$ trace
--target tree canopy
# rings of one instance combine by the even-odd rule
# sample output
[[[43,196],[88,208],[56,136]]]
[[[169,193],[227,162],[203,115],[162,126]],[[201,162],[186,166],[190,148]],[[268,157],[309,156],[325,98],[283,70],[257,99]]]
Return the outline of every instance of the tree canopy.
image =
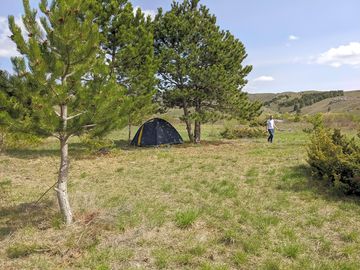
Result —
[[[153,101],[153,97],[155,93],[155,88],[156,80],[155,76],[157,64],[154,58],[153,35],[153,27],[150,17],[145,17],[140,8],[134,9],[131,3],[125,0],[104,0],[99,2],[96,8],[97,20],[102,35],[101,46],[110,69],[111,74],[116,78],[116,82],[126,89],[126,95],[128,99],[128,104],[126,112],[129,129],[131,132],[131,125],[140,123],[146,117],[154,113],[156,105]],[[131,135],[129,131],[129,139]]]
[[[155,52],[160,62],[160,67],[158,73],[160,80],[159,86],[160,92],[160,100],[166,108],[178,107],[183,109],[183,119],[186,124],[190,141],[200,142],[201,124],[210,121],[215,121],[224,117],[235,117],[241,119],[249,119],[257,115],[262,104],[256,103],[251,103],[242,89],[247,82],[245,78],[253,68],[248,65],[243,65],[243,61],[247,56],[244,45],[228,31],[221,30],[216,23],[216,17],[212,15],[207,7],[199,4],[199,0],[185,0],[181,3],[173,2],[171,10],[165,13],[160,8],[155,20]],[[192,121],[196,122],[193,135],[191,125]]]

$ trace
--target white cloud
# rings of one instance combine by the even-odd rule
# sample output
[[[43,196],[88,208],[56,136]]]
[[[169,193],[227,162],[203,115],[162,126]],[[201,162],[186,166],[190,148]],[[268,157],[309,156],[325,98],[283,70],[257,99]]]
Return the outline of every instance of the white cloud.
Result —
[[[293,41],[299,40],[299,37],[294,35],[289,35],[288,40]]]
[[[255,78],[254,81],[260,81],[265,82],[274,81],[274,78],[271,76],[262,76]]]
[[[135,6],[134,9],[134,13],[140,8],[143,13],[144,13],[145,17],[150,16],[152,20],[154,20],[157,13],[157,11],[153,10],[147,10],[141,9],[141,7],[139,6]]]
[[[16,51],[16,46],[13,42],[9,37],[11,33],[8,26],[8,21],[6,17],[0,17],[0,57],[7,57],[17,56],[18,54],[17,49]]]
[[[346,45],[342,45],[336,48],[332,48],[325,52],[320,54],[319,56],[315,58],[315,63],[329,65],[333,67],[339,67],[343,65],[348,65],[356,67],[360,67],[360,42],[350,42],[350,43]]]
[[[20,55],[17,50],[15,43],[8,37],[12,35],[12,34],[9,28],[8,22],[8,18],[6,17],[0,16],[0,57],[10,58],[11,57]],[[20,15],[17,17],[15,17],[15,23],[20,27],[22,31],[25,35],[25,38],[27,38],[26,34],[27,32],[23,23]]]

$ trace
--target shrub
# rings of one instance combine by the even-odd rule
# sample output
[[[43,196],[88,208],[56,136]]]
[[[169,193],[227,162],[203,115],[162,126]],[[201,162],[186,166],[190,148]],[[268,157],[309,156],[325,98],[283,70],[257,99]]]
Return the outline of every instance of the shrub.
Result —
[[[95,138],[90,136],[86,134],[86,135],[81,136],[80,139],[81,143],[91,152],[96,152],[102,149],[110,149],[114,147],[114,143],[112,140],[108,139],[101,138],[95,137]]]
[[[242,127],[238,127],[240,128],[224,128],[226,129],[219,134],[224,138],[228,139],[245,138],[255,138],[266,137],[267,135],[266,131],[262,128]]]
[[[0,151],[7,149],[16,148],[33,147],[38,145],[42,143],[42,139],[40,137],[36,137],[35,135],[23,133],[9,132],[8,130],[0,128]]]
[[[347,194],[353,194],[360,195],[360,148],[359,143],[354,136],[354,138],[350,139],[341,134],[340,130],[336,129],[332,131],[319,126],[312,134],[311,141],[308,147],[308,162],[313,172],[318,176],[330,182],[337,188]]]

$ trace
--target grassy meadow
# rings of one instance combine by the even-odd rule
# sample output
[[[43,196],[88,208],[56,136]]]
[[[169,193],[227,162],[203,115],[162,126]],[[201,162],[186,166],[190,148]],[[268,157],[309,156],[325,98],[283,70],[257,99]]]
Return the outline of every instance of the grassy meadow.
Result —
[[[184,144],[179,146],[152,148],[131,148],[126,146],[127,130],[110,134],[117,146],[108,154],[91,153],[77,140],[73,140],[70,147],[70,170],[69,191],[76,222],[68,228],[64,226],[58,212],[54,191],[50,191],[39,204],[34,204],[40,195],[55,183],[59,162],[58,146],[55,140],[49,139],[35,148],[12,149],[0,155],[0,269],[199,269],[203,270],[256,269],[272,270],[281,269],[360,269],[360,200],[355,197],[346,197],[327,187],[321,181],[312,179],[306,163],[306,145],[310,136],[303,132],[303,124],[284,123],[277,125],[283,129],[275,134],[274,144],[268,144],[265,139],[222,140],[219,135],[224,125],[206,125],[203,129],[203,143],[199,145]],[[185,139],[185,128],[180,124],[176,126]]]

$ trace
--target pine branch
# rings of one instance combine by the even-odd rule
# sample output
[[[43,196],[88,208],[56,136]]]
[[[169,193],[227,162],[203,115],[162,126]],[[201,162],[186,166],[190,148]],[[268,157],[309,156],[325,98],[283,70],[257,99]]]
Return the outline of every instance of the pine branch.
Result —
[[[86,113],[88,111],[84,111],[84,112],[79,113],[75,115],[67,117],[66,120],[70,120],[82,115]]]

